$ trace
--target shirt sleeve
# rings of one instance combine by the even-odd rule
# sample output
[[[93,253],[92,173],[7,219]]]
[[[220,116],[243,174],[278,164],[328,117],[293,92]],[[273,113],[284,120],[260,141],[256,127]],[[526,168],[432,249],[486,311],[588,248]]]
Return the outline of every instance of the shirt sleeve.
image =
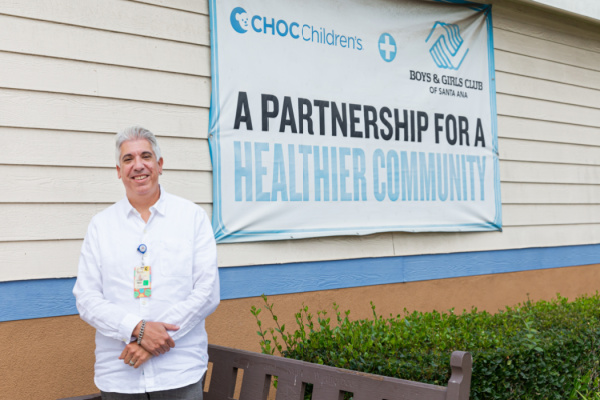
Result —
[[[212,228],[207,215],[199,206],[195,215],[194,257],[192,274],[193,288],[189,296],[184,300],[175,304],[158,317],[157,321],[166,321],[181,327],[177,331],[169,332],[174,340],[183,337],[215,310],[220,302],[220,292],[216,245]]]
[[[77,279],[73,291],[76,301],[76,305],[82,319],[95,328],[102,335],[129,343],[136,325],[142,320],[140,316],[130,313],[117,305],[105,299],[103,292],[102,266],[100,261],[97,228],[93,218],[83,243],[79,262]]]

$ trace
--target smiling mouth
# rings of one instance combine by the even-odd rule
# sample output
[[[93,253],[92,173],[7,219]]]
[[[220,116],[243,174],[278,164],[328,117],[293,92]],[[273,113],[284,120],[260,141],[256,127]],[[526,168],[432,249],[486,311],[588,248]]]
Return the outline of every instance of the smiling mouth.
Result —
[[[142,180],[148,177],[148,175],[143,175],[141,176],[137,176],[132,179],[136,180]]]

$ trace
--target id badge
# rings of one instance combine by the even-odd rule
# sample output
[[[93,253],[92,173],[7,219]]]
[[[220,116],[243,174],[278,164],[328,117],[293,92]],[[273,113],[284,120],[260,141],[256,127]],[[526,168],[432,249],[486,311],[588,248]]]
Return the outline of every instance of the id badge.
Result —
[[[134,298],[151,297],[151,266],[140,266],[134,268]]]

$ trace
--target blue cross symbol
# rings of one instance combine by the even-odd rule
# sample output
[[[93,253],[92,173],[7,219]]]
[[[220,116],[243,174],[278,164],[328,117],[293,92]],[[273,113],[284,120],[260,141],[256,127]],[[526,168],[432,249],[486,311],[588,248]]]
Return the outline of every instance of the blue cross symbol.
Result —
[[[383,60],[387,62],[391,62],[395,58],[397,50],[395,40],[391,35],[387,33],[383,33],[380,37],[378,42],[380,54]]]

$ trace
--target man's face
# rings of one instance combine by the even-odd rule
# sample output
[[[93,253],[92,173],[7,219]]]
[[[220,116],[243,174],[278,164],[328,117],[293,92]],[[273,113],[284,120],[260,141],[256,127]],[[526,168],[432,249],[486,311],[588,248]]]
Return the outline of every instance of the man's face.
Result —
[[[123,142],[120,149],[120,167],[117,166],[118,177],[122,180],[125,187],[128,198],[132,199],[139,198],[146,196],[152,196],[158,193],[159,186],[158,183],[159,176],[162,171],[163,159],[157,160],[151,146],[150,142],[144,139],[138,139]]]

